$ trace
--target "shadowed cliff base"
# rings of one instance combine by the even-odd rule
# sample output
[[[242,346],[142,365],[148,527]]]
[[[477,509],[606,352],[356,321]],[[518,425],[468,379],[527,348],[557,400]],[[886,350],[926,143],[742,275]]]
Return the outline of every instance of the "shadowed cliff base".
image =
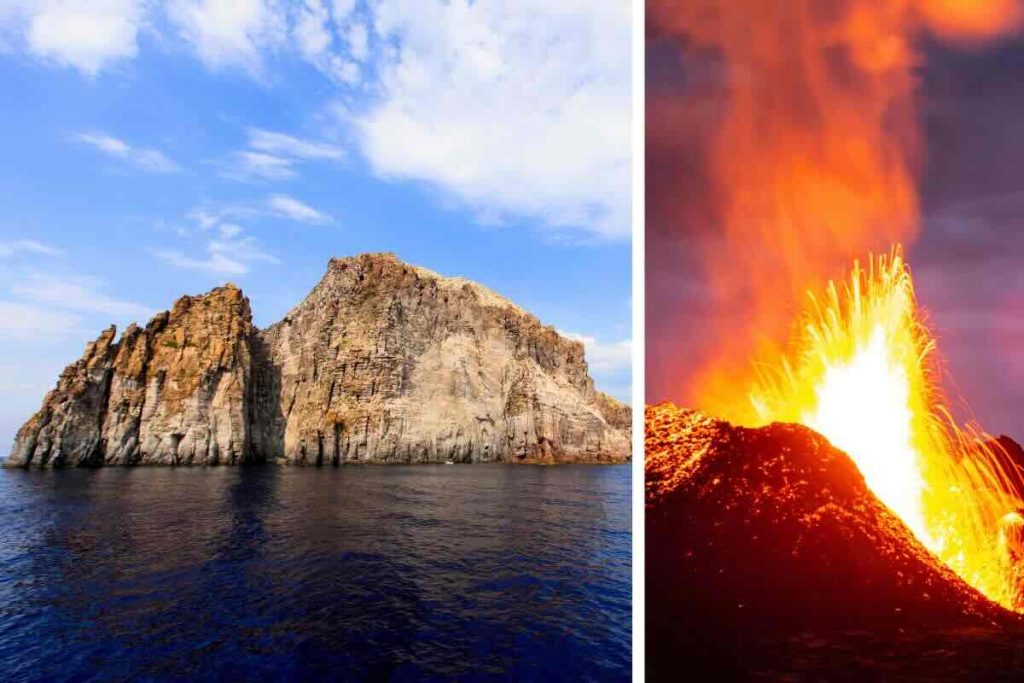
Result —
[[[114,328],[107,329],[61,377],[39,411],[19,431],[7,467],[44,467],[155,464],[178,465],[274,462],[296,464],[471,462],[549,463],[564,462],[620,462],[630,459],[629,408],[596,390],[589,375],[582,343],[568,339],[496,293],[462,278],[448,278],[403,262],[391,254],[367,254],[330,261],[327,273],[305,300],[267,330],[254,328],[248,299],[231,283],[199,297],[185,296],[143,328],[131,325],[118,340]]]
[[[776,680],[883,678],[889,680],[926,677],[939,680],[1014,679],[1024,672],[1024,621],[973,590],[921,545],[906,526],[873,495],[851,459],[809,428],[782,423],[748,430],[667,403],[646,408],[646,632],[648,675],[653,680],[675,680],[681,670],[717,672],[735,677]]]

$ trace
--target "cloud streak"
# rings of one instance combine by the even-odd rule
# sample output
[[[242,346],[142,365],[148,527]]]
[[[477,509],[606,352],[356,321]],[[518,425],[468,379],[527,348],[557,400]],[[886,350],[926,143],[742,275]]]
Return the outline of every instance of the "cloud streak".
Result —
[[[298,176],[298,165],[306,162],[339,161],[345,157],[343,149],[328,143],[301,138],[279,132],[256,128],[250,128],[247,132],[247,148],[234,154],[231,166],[224,171],[223,176],[238,180],[286,181]]]
[[[300,138],[279,132],[256,128],[250,128],[248,132],[249,142],[249,147],[257,151],[278,156],[304,160],[339,160],[345,157],[343,149],[335,145]]]
[[[235,158],[235,164],[223,174],[227,177],[239,180],[256,179],[270,181],[278,181],[291,179],[297,175],[293,161],[289,159],[259,152],[247,151],[240,151]]]
[[[144,320],[151,316],[153,310],[135,303],[114,298],[101,292],[99,282],[93,278],[81,276],[61,276],[50,274],[33,273],[21,278],[10,287],[11,292],[26,301],[42,305],[50,309],[64,309],[81,313],[101,314],[113,319],[129,319]]]
[[[196,222],[196,230],[183,232],[185,237],[200,236],[204,243],[197,252],[178,249],[155,249],[151,251],[154,256],[168,264],[183,269],[230,277],[244,275],[250,272],[252,266],[257,263],[278,264],[279,260],[262,249],[254,238],[246,235],[243,226],[223,220],[229,212],[218,214],[203,210],[197,210],[190,213],[190,217]]]
[[[60,256],[66,253],[62,250],[33,240],[25,239],[0,242],[0,258],[7,258],[21,253],[25,253],[46,256]]]
[[[332,217],[293,197],[282,194],[275,194],[268,198],[267,204],[271,212],[275,215],[299,222],[321,225],[331,223]]]
[[[133,147],[121,139],[99,132],[83,132],[75,135],[74,139],[79,142],[88,145],[105,155],[125,162],[147,172],[158,173],[174,173],[180,171],[180,166],[157,149]]]

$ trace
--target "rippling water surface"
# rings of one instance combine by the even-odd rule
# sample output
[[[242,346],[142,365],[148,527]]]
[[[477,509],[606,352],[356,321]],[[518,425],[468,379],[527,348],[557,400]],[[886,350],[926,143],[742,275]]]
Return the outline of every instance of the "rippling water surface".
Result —
[[[0,471],[0,669],[5,680],[321,678],[420,678],[628,680],[630,665],[630,519],[628,466],[575,466],[547,467],[478,465],[470,466],[354,467],[336,469],[250,468],[177,469],[149,468],[46,472]]]

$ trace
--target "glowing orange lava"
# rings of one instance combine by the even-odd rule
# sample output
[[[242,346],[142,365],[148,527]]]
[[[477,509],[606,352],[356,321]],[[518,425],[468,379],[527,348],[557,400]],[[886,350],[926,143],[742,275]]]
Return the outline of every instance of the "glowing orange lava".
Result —
[[[1002,606],[1024,612],[1020,581],[1024,519],[1016,511],[1022,505],[1017,496],[1021,483],[1006,471],[982,434],[955,426],[935,373],[935,344],[917,309],[910,271],[897,247],[891,254],[872,260],[867,271],[856,264],[848,281],[840,286],[830,282],[824,299],[811,295],[802,325],[790,349],[775,368],[759,368],[759,378],[750,398],[760,422],[798,422],[815,429],[851,456],[878,498],[903,520],[921,542],[968,583]]]

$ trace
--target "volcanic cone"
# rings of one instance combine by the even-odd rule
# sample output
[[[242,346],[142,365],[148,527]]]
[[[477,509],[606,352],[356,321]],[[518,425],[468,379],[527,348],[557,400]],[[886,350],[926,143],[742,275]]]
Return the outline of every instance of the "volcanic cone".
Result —
[[[681,661],[732,674],[831,673],[932,674],[944,679],[959,672],[1002,674],[1024,667],[1024,650],[1017,644],[1024,634],[1019,617],[983,597],[924,548],[902,521],[877,499],[852,460],[817,433],[803,426],[782,423],[749,430],[667,403],[646,409],[646,564],[648,671],[655,680],[679,671]]]

